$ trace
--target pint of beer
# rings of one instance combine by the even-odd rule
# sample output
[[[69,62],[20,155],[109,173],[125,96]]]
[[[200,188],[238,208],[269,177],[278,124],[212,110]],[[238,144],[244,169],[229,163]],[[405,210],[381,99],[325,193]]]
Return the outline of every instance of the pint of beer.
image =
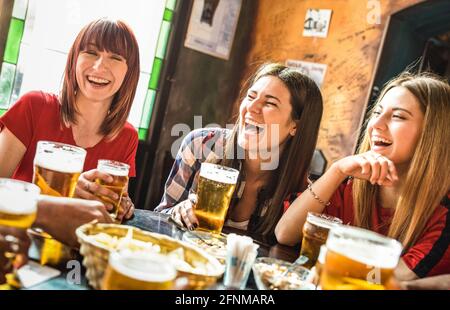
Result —
[[[323,214],[308,212],[306,221],[303,227],[303,238],[301,246],[301,250],[300,255],[308,256],[308,260],[303,266],[307,268],[312,268],[315,264],[319,255],[320,247],[325,244],[327,239],[330,228],[337,224],[341,224],[343,222],[338,218],[334,217]]]
[[[202,163],[200,171],[197,193],[198,199],[194,212],[199,222],[199,229],[209,231],[220,235],[230,202],[233,193],[238,179],[239,171],[234,169],[209,163]]]
[[[117,161],[107,160],[99,160],[97,168],[100,172],[107,173],[113,177],[113,182],[109,183],[105,183],[102,179],[98,178],[96,179],[96,183],[104,187],[109,189],[117,194],[120,197],[115,201],[110,198],[106,196],[99,196],[105,203],[109,203],[113,205],[113,209],[110,213],[113,218],[116,218],[118,214],[122,197],[128,184],[129,165]]]
[[[368,290],[385,289],[389,282],[398,263],[402,250],[402,246],[399,242],[395,240],[364,229],[341,225],[330,230],[326,245],[327,249],[324,266],[321,275],[320,281],[322,289],[327,290]]]
[[[31,227],[36,217],[37,209],[37,203],[40,192],[39,188],[33,184],[16,180],[0,178],[0,225],[26,229]]]
[[[0,178],[0,226],[7,226],[22,229],[26,229],[31,227],[36,217],[37,211],[37,205],[40,189],[36,185],[16,180]],[[12,287],[20,288],[20,282],[18,282],[15,272],[6,275],[7,283],[9,284],[0,285],[0,290],[4,288],[8,289]],[[3,254],[9,259],[14,267],[16,260],[20,260],[20,256],[16,253],[11,253],[7,252]]]
[[[86,151],[79,147],[55,142],[45,141],[39,141],[37,144],[36,154],[34,160],[34,170],[33,183],[39,186],[42,194],[47,195],[61,197],[73,197],[78,178],[83,170],[84,162],[86,155]],[[42,235],[44,241],[40,255],[40,261],[43,265],[48,264],[57,265],[71,257],[66,253],[70,253],[70,249],[51,237],[50,235],[44,232],[35,232]]]
[[[34,172],[33,183],[37,184],[41,189],[41,193],[46,195],[62,197],[72,197],[74,193],[78,178],[83,170],[84,162],[87,153],[84,149],[70,145],[60,143],[45,141],[38,141],[36,153],[34,160]]]
[[[140,252],[123,251],[121,252],[114,252],[110,254],[108,266],[104,275],[102,288],[105,290],[168,290],[174,287],[177,272],[174,266],[169,262],[166,257],[156,253]]]

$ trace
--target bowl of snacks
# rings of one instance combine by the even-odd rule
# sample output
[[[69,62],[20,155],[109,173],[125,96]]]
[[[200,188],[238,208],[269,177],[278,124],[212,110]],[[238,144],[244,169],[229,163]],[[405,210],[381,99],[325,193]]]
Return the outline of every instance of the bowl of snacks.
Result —
[[[224,272],[224,267],[218,260],[202,250],[194,247],[187,243],[161,234],[144,231],[134,227],[124,225],[112,224],[103,224],[91,223],[80,226],[76,231],[76,234],[80,243],[80,252],[83,257],[83,264],[86,268],[86,277],[93,288],[100,289],[102,280],[107,266],[110,253],[116,251],[121,251],[125,250],[138,253],[144,252],[161,254],[166,256],[168,261],[176,268],[178,277],[185,277],[188,281],[187,288],[192,289],[202,289],[214,285]]]
[[[226,264],[225,263],[227,252],[227,236],[221,233],[220,235],[207,232],[199,231],[195,231],[191,232],[185,232],[183,236],[183,240],[193,245],[202,249],[219,260],[222,264]]]
[[[312,290],[316,289],[315,285],[309,282],[311,277],[313,276],[311,271],[306,268],[299,265],[292,264],[286,261],[268,257],[261,257],[256,259],[252,269],[254,276],[256,285],[259,290]]]

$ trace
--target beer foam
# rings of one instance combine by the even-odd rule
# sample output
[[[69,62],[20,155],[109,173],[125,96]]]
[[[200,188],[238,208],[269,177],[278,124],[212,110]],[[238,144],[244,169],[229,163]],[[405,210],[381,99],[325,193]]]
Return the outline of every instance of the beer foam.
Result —
[[[98,169],[99,171],[115,176],[128,176],[129,172],[128,169],[111,167],[111,166],[104,165],[100,166],[99,164]]]
[[[17,215],[26,214],[31,214],[37,212],[37,204],[38,194],[35,192],[27,192],[22,190],[0,186],[0,212]]]
[[[338,237],[334,236],[331,231],[326,244],[327,249],[351,259],[366,265],[380,268],[391,269],[395,268],[397,266],[402,247],[400,243],[395,240],[379,235],[376,233],[356,228],[349,228],[353,231],[357,232],[358,235],[354,234],[354,238]]]
[[[168,262],[166,258],[160,255],[141,252],[142,253],[137,252],[121,251],[123,252],[111,254],[109,261],[111,267],[121,274],[140,281],[159,283],[174,280],[176,276],[176,270]]]
[[[314,214],[308,213],[307,217],[307,221],[315,225],[323,228],[330,229],[334,226],[338,224],[342,224],[342,222],[340,219],[329,216],[325,214]]]
[[[83,170],[84,162],[87,152],[82,148],[66,144],[46,141],[38,141],[34,164],[46,169],[66,173],[81,173]]]
[[[71,158],[67,157],[67,155],[62,152],[46,153],[43,152],[38,154],[37,153],[34,161],[34,165],[37,165],[43,168],[55,171],[66,173],[79,173],[83,171],[84,161],[78,158]]]
[[[201,163],[200,176],[217,182],[228,184],[236,184],[238,179],[239,171],[234,169],[214,164],[208,163]]]

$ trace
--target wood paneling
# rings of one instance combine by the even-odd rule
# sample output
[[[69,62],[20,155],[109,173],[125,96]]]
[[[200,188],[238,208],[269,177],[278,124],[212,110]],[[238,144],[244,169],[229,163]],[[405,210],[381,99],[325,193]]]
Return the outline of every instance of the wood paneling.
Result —
[[[146,171],[152,176],[148,191],[145,208],[152,209],[158,204],[161,199],[164,184],[173,162],[171,153],[175,141],[180,139],[182,132],[171,130],[179,128],[192,130],[196,128],[214,124],[223,127],[231,121],[232,110],[238,94],[239,83],[249,48],[249,43],[248,39],[252,32],[254,14],[257,10],[258,0],[244,0],[242,6],[239,20],[231,51],[229,60],[224,60],[198,52],[188,48],[182,47],[176,61],[176,67],[174,75],[169,77],[171,82],[170,93],[167,100],[167,106],[161,128],[160,140],[158,144],[154,161],[151,165],[151,171]]]
[[[329,163],[349,154],[353,153],[367,101],[385,26],[390,15],[400,10],[423,1],[421,0],[380,0],[381,10],[381,24],[369,24],[368,17],[372,12],[368,7],[369,1],[363,0],[260,0],[251,36],[251,48],[246,60],[248,73],[261,63],[267,61],[275,61],[284,63],[288,59],[302,60],[326,64],[328,66],[322,90],[324,101],[324,112],[319,135],[318,149],[321,148]],[[333,10],[329,32],[327,38],[311,38],[302,36],[304,19],[308,8]]]

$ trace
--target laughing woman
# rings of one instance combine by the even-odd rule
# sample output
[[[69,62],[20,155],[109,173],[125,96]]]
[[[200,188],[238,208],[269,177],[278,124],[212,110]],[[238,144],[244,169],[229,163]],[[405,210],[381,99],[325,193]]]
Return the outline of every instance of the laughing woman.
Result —
[[[137,132],[127,120],[135,94],[140,70],[138,44],[132,31],[124,22],[101,19],[92,22],[83,28],[76,38],[69,52],[65,70],[63,85],[59,96],[41,91],[33,91],[22,96],[0,119],[0,177],[8,177],[31,182],[33,175],[33,160],[35,156],[37,141],[46,140],[74,145],[84,148],[87,152],[83,173],[79,179],[75,194],[80,198],[99,200],[96,193],[114,197],[115,193],[94,183],[96,177],[103,178],[107,184],[111,177],[96,170],[98,159],[112,159],[130,164],[130,177],[135,176],[135,158],[138,142]],[[127,197],[123,202],[121,216],[131,216],[133,209],[132,201]],[[72,214],[68,218],[78,215]]]
[[[249,81],[250,85],[240,106],[240,115],[233,130],[218,128],[205,128],[193,131],[185,137],[167,181],[163,198],[156,210],[169,213],[191,230],[198,226],[198,220],[195,216],[188,195],[196,189],[201,162],[213,162],[240,170],[239,179],[229,208],[225,225],[261,235],[269,239],[274,238],[273,232],[277,221],[282,216],[283,200],[291,193],[306,188],[306,177],[317,139],[322,112],[322,99],[319,89],[311,79],[300,73],[278,64],[262,65]]]
[[[448,83],[430,74],[414,75],[404,73],[388,83],[382,92],[375,106],[358,154],[344,158],[334,163],[327,172],[292,203],[276,226],[276,235],[279,243],[294,244],[301,240],[302,229],[308,211],[322,212],[341,218],[345,224],[349,224],[372,230],[398,240],[403,244],[404,250],[396,275],[401,282],[450,272],[450,215],[449,211],[450,203],[449,191],[450,187],[450,128],[448,124],[450,117],[450,87]]]

